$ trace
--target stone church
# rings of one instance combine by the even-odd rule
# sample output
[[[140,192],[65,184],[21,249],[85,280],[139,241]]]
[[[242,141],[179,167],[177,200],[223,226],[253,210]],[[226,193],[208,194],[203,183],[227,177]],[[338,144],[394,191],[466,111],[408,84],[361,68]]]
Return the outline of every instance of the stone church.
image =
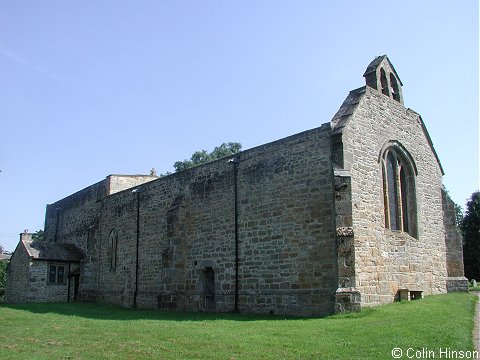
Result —
[[[44,241],[33,241],[30,233],[23,233],[7,269],[6,302],[58,301],[94,301],[132,307],[194,311],[243,312],[318,316],[406,299],[413,300],[427,295],[466,290],[461,238],[455,228],[453,203],[442,189],[443,169],[421,116],[404,105],[401,79],[386,55],[373,59],[364,74],[366,85],[350,92],[331,121],[316,128],[238,153],[234,156],[162,177],[110,175],[103,180],[47,206]]]

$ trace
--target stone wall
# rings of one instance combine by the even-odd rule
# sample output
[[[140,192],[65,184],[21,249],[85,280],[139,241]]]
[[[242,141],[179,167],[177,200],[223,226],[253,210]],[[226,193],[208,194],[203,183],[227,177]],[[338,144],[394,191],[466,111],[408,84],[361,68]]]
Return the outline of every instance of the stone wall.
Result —
[[[236,166],[226,158],[141,185],[138,192],[126,190],[104,198],[98,232],[99,284],[98,300],[133,306],[135,295],[137,227],[137,211],[138,217],[139,254],[137,306],[142,307],[187,310],[209,310],[205,276],[207,268],[214,271],[215,311],[234,311],[235,296],[235,182],[234,167],[237,166],[238,269],[238,307],[239,311],[315,315],[333,313],[337,284],[332,170],[330,163],[330,146],[327,129],[322,127],[240,153]],[[118,236],[116,267],[112,268],[111,234],[114,228]]]
[[[446,281],[445,232],[442,214],[442,171],[429,140],[420,116],[400,103],[367,86],[342,135],[344,167],[351,172],[353,212],[353,228],[355,236],[355,256],[356,288],[362,293],[362,305],[372,305],[391,302],[399,289],[421,291],[425,294],[445,293],[446,289]],[[413,157],[419,174],[415,177],[418,224],[418,239],[406,233],[390,230],[385,227],[382,173],[379,158],[383,146],[392,139],[401,143]]]
[[[13,255],[7,273],[7,280],[5,292],[5,303],[12,303],[39,302],[67,302],[67,290],[68,286],[67,279],[67,273],[65,273],[65,284],[47,284],[48,268],[48,262],[39,260],[32,260],[25,249],[22,242],[19,242]],[[68,269],[68,264],[63,263],[58,265],[64,265],[66,270]]]
[[[26,303],[29,292],[29,272],[30,258],[22,242],[19,242],[12,256],[8,267],[6,281],[5,296],[4,301],[7,303]]]
[[[240,272],[240,310],[252,312],[266,311],[303,315],[317,315],[333,313],[337,278],[335,228],[334,187],[329,126],[323,126],[243,153],[238,167],[239,173]]]
[[[442,190],[442,201],[444,218],[445,236],[445,242],[447,251],[446,255],[447,273],[448,277],[446,282],[448,292],[463,291],[468,291],[468,281],[464,275],[463,251],[462,242],[462,236],[456,224],[456,220],[455,205],[446,192]]]
[[[75,193],[52,204],[47,205],[45,219],[45,240],[51,242],[68,243],[73,244],[81,249],[88,255],[82,264],[84,271],[82,275],[82,284],[85,294],[90,294],[88,299],[95,299],[96,290],[98,285],[97,270],[98,272],[98,258],[92,255],[92,247],[96,245],[92,240],[92,235],[95,235],[101,212],[101,199],[108,194],[108,184],[106,180],[103,180]]]
[[[72,243],[84,251],[87,249],[87,233],[89,228],[95,225],[98,220],[100,211],[101,203],[97,201],[108,194],[108,187],[106,179],[101,181],[75,193],[52,204],[47,205],[45,219],[45,241],[64,243]]]
[[[45,220],[45,241],[74,244],[86,253],[87,257],[82,264],[82,281],[81,288],[83,292],[83,300],[95,300],[98,283],[98,265],[97,233],[102,210],[102,198],[111,194],[154,180],[159,177],[144,175],[109,175],[106,179],[96,183],[65,198],[47,206]]]
[[[107,178],[52,204],[47,205],[45,220],[45,239],[48,241],[56,241],[62,243],[72,243],[86,252],[88,246],[87,241],[89,229],[97,225],[101,208],[101,199],[106,196],[126,189],[131,188],[158,178],[157,176],[141,175],[109,175]]]
[[[150,175],[109,175],[106,180],[108,189],[107,191],[109,195],[127,189],[134,187],[153,180],[158,179],[158,176]]]
[[[68,287],[67,277],[68,271],[68,264],[64,263],[47,263],[46,261],[36,260],[32,260],[30,264],[29,275],[29,292],[27,298],[27,302],[66,302],[68,295],[67,291]],[[61,284],[47,284],[48,268],[48,264],[59,265],[65,266],[65,281]]]

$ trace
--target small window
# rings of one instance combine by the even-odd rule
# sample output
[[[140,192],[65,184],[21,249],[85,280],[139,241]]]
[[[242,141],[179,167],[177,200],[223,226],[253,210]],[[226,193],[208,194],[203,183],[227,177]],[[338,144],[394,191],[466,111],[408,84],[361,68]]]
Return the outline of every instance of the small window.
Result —
[[[388,82],[385,71],[383,68],[381,68],[380,73],[381,90],[384,95],[390,96]]]
[[[410,291],[410,300],[419,300],[423,298],[423,291]]]
[[[394,101],[395,100],[400,102],[400,92],[399,88],[398,83],[395,76],[392,74],[394,73],[390,73],[390,77],[391,91]]]
[[[49,265],[48,268],[48,283],[51,284],[64,284],[65,282],[65,266],[63,265]]]
[[[109,238],[110,246],[110,269],[115,270],[117,266],[118,254],[118,239],[117,230],[113,229],[110,234]]]

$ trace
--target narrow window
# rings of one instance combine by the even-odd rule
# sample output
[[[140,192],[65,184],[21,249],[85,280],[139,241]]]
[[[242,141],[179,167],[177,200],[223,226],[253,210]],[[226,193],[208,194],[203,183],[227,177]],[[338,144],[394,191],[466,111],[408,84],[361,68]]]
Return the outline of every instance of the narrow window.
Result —
[[[391,89],[392,95],[394,100],[399,101],[400,101],[400,95],[399,90],[398,83],[395,76],[394,77],[393,73],[390,73],[390,79]]]
[[[403,166],[400,171],[401,196],[402,211],[403,227],[403,231],[405,232],[409,232],[409,221],[408,216],[409,212],[408,205],[408,197],[407,199],[408,189],[407,178],[405,174],[405,169]]]
[[[57,283],[63,283],[64,281],[64,266],[57,266]]]
[[[387,195],[388,201],[389,219],[390,221],[388,225],[391,230],[399,230],[398,221],[398,198],[397,181],[396,177],[397,173],[397,164],[395,159],[391,152],[389,152],[387,158],[387,165],[386,163],[387,171]]]
[[[96,240],[96,226],[90,226],[87,232],[87,250],[90,250],[94,248]]]
[[[52,265],[50,265],[49,268],[49,283],[53,284],[56,283],[56,266]]]
[[[381,68],[380,73],[380,77],[382,92],[385,95],[390,96],[388,82],[386,75],[386,74],[383,68]]]
[[[110,234],[109,238],[110,242],[110,269],[115,270],[117,266],[118,250],[118,237],[117,233],[115,229],[113,229]]]

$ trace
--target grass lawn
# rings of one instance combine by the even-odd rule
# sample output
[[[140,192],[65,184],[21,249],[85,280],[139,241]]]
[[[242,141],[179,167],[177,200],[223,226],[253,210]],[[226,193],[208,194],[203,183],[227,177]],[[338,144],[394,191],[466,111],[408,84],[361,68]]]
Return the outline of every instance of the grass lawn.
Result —
[[[472,332],[476,296],[464,293],[432,296],[416,301],[397,303],[364,310],[360,313],[305,319],[235,314],[223,314],[186,313],[134,310],[95,304],[50,304],[0,305],[0,359],[7,359],[254,359],[392,359],[390,351],[394,348],[403,349],[405,359],[408,348],[417,350],[428,349],[436,352],[435,358],[439,358],[438,349],[445,348],[460,351],[473,351]]]

